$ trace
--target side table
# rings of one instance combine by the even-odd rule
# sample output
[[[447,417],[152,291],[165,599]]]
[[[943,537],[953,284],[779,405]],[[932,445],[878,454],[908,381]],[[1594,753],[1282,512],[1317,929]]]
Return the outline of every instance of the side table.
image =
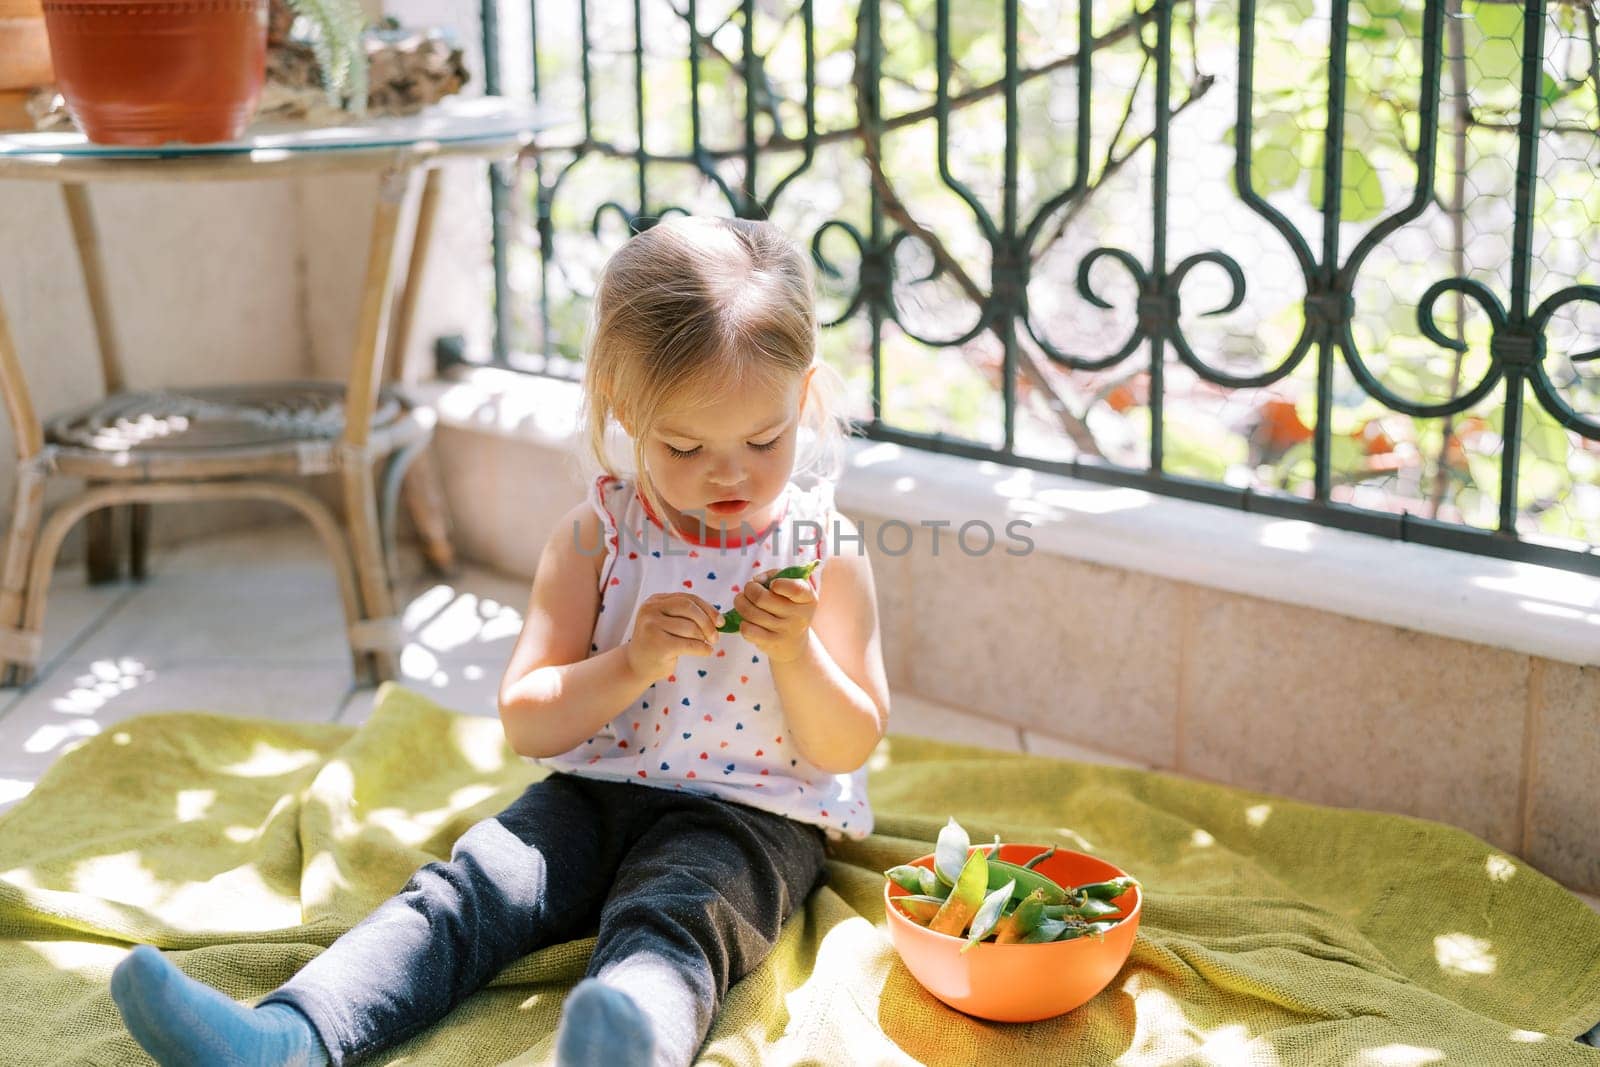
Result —
[[[453,559],[436,474],[417,460],[432,434],[432,412],[411,402],[403,375],[384,375],[411,329],[438,197],[438,165],[453,158],[510,159],[529,146],[542,122],[531,105],[494,98],[449,100],[416,116],[373,120],[341,128],[252,128],[239,142],[134,149],[90,144],[79,134],[0,134],[0,178],[56,182],[62,189],[85,281],[107,396],[89,407],[40,422],[0,303],[0,387],[15,436],[17,476],[9,528],[0,557],[0,664],[12,685],[26,683],[41,658],[43,621],[52,571],[63,540],[76,521],[90,515],[90,574],[118,571],[108,509],[130,505],[132,573],[141,578],[151,503],[262,498],[293,507],[310,522],[329,552],[343,603],[357,679],[392,678],[401,637],[391,581],[395,510],[402,483],[431,565],[448,569]],[[176,390],[128,390],[110,315],[104,262],[85,186],[92,181],[173,182],[266,179],[355,172],[374,173],[380,188],[368,250],[356,338],[346,382],[308,382]],[[343,520],[301,483],[309,476],[336,473],[343,501]],[[45,513],[45,484],[59,477],[82,479],[86,487]],[[395,254],[405,204],[417,202],[410,254],[399,269]]]

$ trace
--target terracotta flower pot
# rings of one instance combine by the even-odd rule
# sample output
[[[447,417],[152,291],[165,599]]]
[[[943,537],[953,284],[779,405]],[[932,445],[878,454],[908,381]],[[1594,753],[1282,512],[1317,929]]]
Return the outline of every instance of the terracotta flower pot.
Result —
[[[237,138],[252,117],[263,87],[268,0],[42,0],[57,81],[72,116],[91,141],[108,144],[155,145],[171,141],[203,143]]]
[[[24,90],[51,83],[54,78],[44,20],[39,0],[0,0],[0,91]]]

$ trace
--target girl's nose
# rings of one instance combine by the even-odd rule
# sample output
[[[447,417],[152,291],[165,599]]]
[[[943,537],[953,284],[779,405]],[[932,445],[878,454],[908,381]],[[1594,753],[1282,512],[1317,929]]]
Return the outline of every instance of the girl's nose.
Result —
[[[712,468],[709,475],[709,480],[713,485],[730,487],[736,486],[742,482],[743,478],[742,472],[736,464],[724,462]]]

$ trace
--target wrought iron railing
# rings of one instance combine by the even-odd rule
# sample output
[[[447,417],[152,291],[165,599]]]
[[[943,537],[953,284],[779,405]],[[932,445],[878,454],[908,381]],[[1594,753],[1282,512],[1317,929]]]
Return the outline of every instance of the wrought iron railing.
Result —
[[[858,386],[860,426],[867,436],[1396,538],[1600,574],[1600,287],[1591,263],[1600,244],[1600,47],[1589,2],[1415,0],[1163,0],[1024,6],[1017,0],[863,0],[849,11],[807,0],[532,1],[528,69],[535,94],[576,117],[573,135],[495,182],[497,362],[570,375],[594,267],[623,235],[679,210],[777,219],[812,248],[824,286],[826,352]],[[515,52],[483,0],[490,92]]]

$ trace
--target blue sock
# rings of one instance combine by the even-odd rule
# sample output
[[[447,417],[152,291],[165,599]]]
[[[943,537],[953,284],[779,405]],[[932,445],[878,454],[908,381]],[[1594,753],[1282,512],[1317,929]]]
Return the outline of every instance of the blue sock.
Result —
[[[590,978],[580,982],[564,1003],[557,1039],[557,1067],[649,1067],[654,1057],[654,1038],[650,1022],[627,994],[601,984],[597,979]]]
[[[276,1003],[257,1008],[242,1006],[217,990],[186,976],[151,946],[139,946],[115,968],[111,981],[111,993],[133,1038],[163,1067],[209,1063],[259,1067],[326,1067],[328,1057],[309,1021],[293,1007]]]

